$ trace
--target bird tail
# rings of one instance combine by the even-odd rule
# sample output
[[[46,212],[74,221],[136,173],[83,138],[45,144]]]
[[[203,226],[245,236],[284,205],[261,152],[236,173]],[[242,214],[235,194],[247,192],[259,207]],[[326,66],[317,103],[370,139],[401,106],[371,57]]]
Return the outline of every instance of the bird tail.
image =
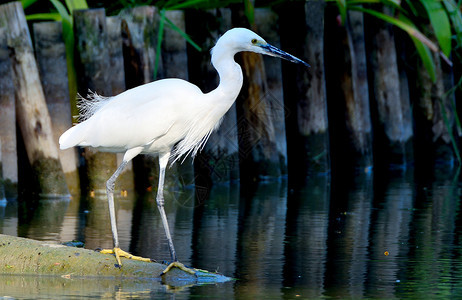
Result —
[[[80,144],[84,139],[83,131],[79,124],[73,127],[72,127],[66,131],[60,136],[59,141],[60,149],[65,149],[73,147]]]

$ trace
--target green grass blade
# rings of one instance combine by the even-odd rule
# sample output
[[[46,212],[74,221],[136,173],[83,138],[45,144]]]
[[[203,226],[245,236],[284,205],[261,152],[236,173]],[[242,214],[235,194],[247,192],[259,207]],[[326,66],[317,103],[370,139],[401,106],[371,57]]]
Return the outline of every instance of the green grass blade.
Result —
[[[183,38],[197,50],[200,51],[202,50],[200,46],[193,41],[186,33],[174,24],[171,20],[166,17],[165,16],[165,20],[168,25],[173,29],[179,33]]]
[[[451,29],[449,20],[448,15],[445,10],[440,0],[420,0],[427,13],[431,24],[434,30],[435,35],[442,50],[445,55],[449,57],[451,50]]]

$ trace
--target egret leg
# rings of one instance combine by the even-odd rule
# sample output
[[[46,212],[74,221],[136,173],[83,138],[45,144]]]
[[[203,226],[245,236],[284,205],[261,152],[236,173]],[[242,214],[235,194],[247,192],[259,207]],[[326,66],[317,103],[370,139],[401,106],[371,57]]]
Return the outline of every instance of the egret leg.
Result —
[[[170,151],[159,156],[159,178],[158,189],[156,198],[158,209],[160,213],[163,225],[166,235],[168,242],[171,257],[172,261],[162,273],[161,275],[164,275],[174,267],[176,267],[184,271],[194,275],[195,271],[186,267],[178,261],[176,253],[170,231],[166,215],[164,208],[164,199],[163,192],[165,175],[165,171],[170,155]]]
[[[118,177],[131,159],[139,153],[137,149],[133,149],[136,151],[127,151],[124,157],[123,161],[114,173],[109,179],[106,183],[109,211],[112,232],[114,245],[114,249],[104,249],[99,252],[106,254],[115,254],[117,262],[119,267],[123,265],[121,262],[120,257],[124,257],[130,259],[138,260],[146,262],[151,262],[151,259],[132,255],[120,249],[118,237],[117,225],[116,221],[114,199],[114,193],[115,183]]]

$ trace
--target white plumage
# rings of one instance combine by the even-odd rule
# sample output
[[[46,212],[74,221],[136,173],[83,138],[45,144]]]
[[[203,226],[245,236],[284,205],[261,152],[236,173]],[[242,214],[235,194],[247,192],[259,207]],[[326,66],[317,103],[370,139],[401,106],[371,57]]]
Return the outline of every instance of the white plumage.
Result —
[[[59,140],[61,149],[77,146],[90,146],[105,151],[125,153],[123,162],[107,182],[107,190],[114,243],[114,252],[120,265],[120,256],[125,255],[119,247],[115,217],[113,195],[114,184],[118,176],[128,162],[140,153],[151,154],[159,154],[160,169],[157,202],[169,244],[172,260],[176,262],[177,258],[172,242],[164,209],[163,186],[166,166],[170,158],[174,162],[184,155],[190,154],[194,156],[203,147],[211,133],[219,126],[221,119],[237,98],[243,83],[242,69],[234,60],[234,55],[241,51],[249,51],[278,57],[309,66],[305,62],[272,46],[252,31],[242,28],[235,28],[228,31],[218,40],[216,45],[212,50],[212,63],[220,77],[219,86],[214,90],[205,94],[195,85],[180,79],[163,79],[128,90],[116,96],[107,98],[94,94],[80,104],[82,122],[63,133]]]

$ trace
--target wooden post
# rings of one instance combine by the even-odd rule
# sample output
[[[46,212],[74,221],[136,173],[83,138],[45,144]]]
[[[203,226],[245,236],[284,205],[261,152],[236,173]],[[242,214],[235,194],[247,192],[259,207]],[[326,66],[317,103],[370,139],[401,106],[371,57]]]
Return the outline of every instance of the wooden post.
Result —
[[[255,182],[266,177],[279,177],[282,173],[280,161],[280,157],[285,155],[278,152],[275,130],[277,126],[272,108],[267,99],[268,95],[268,85],[266,79],[266,74],[262,56],[251,52],[242,52],[236,55],[236,60],[240,63],[244,74],[244,83],[241,92],[236,101],[236,106],[238,122],[238,133],[240,164],[240,175],[242,183],[248,183]],[[249,24],[241,5],[232,6],[232,20],[233,26],[248,27],[254,26],[254,24]]]
[[[119,15],[122,20],[123,45],[126,79],[126,88],[132,88],[142,84],[148,83],[154,80],[154,76],[157,36],[158,17],[157,8],[150,6],[143,6],[141,7],[136,7],[123,10]],[[160,70],[158,74],[162,73],[162,66],[158,66]]]
[[[287,174],[287,147],[285,121],[285,115],[286,111],[284,105],[282,82],[282,77],[281,60],[264,55],[263,58],[265,68],[267,83],[267,94],[264,100],[266,101],[270,108],[274,122],[274,130],[276,147],[279,158],[281,175]],[[278,15],[270,9],[265,8],[263,9],[255,9],[255,23],[258,33],[265,38],[265,40],[274,46],[281,48],[278,30]]]
[[[44,91],[48,108],[53,126],[53,138],[56,143],[62,133],[72,126],[72,121],[69,94],[66,55],[66,50],[62,35],[62,26],[60,22],[43,22],[33,24],[35,46],[37,61],[41,77],[40,77]],[[67,184],[72,194],[80,194],[80,188],[77,157],[77,153],[75,148],[58,151],[60,160],[66,179]]]
[[[13,49],[14,57],[12,63],[14,74],[14,82],[16,90],[16,107],[18,122],[23,136],[29,162],[32,167],[37,183],[38,191],[41,196],[67,196],[69,193],[59,159],[57,144],[53,138],[51,121],[46,105],[44,93],[41,85],[36,62],[34,56],[29,31],[23,10],[20,2],[7,3],[0,7],[0,19],[6,20],[8,31],[8,45]]]
[[[108,43],[105,9],[91,9],[74,11],[74,26],[76,42],[76,62],[78,78],[78,90],[81,95],[85,96],[91,91],[104,96],[110,96],[112,92],[110,76]],[[116,169],[117,165],[116,155],[112,153],[105,153],[89,148],[85,148],[86,170],[89,191],[93,191],[98,194],[104,195],[106,192],[106,182]],[[117,189],[123,189],[119,182],[116,186]]]
[[[0,23],[0,109],[0,138],[2,146],[0,151],[3,159],[2,165],[3,181],[4,189],[6,198],[17,198],[18,173],[16,137],[15,89],[13,79],[13,74],[7,42],[7,30],[5,20],[1,18]]]
[[[326,77],[328,96],[330,129],[331,135],[332,162],[337,171],[351,171],[355,169],[363,171],[369,171],[373,164],[372,155],[372,130],[369,103],[365,49],[362,15],[349,13],[344,25],[338,23],[339,13],[337,7],[330,5],[326,12],[326,34],[329,38],[326,42],[326,54],[329,58],[326,62]]]
[[[355,152],[361,154],[360,167],[364,167],[364,172],[368,172],[373,163],[372,124],[370,112],[369,89],[367,75],[367,62],[364,31],[364,17],[361,12],[351,11],[348,13],[349,23],[348,32],[351,36],[352,44],[352,49],[355,59],[353,76],[355,85],[354,86],[356,100],[354,103],[353,115],[351,124],[346,125],[352,127],[355,140]]]
[[[282,49],[310,63],[311,69],[282,61],[284,97],[286,112],[286,127],[288,147],[288,157],[289,177],[294,181],[301,180],[313,174],[330,172],[329,139],[324,68],[324,1],[310,1],[305,4],[301,3],[285,3],[278,10],[281,41]],[[293,28],[297,28],[297,39],[293,38]]]
[[[371,105],[372,115],[375,122],[374,127],[374,142],[375,146],[374,150],[376,166],[393,166],[402,168],[412,162],[413,158],[413,147],[412,143],[413,135],[412,118],[411,107],[407,97],[401,97],[400,85],[394,36],[390,25],[371,17],[367,17],[365,20],[366,45],[369,53],[368,62],[368,73],[370,85]]]
[[[109,71],[111,75],[108,80],[111,82],[111,95],[115,96],[125,91],[126,90],[124,64],[122,39],[121,22],[121,17],[116,16],[106,18],[108,41],[109,63]],[[126,195],[125,191],[129,191],[134,192],[135,185],[134,180],[134,174],[132,161],[130,161],[117,179],[118,184],[123,187],[122,191],[122,195]],[[123,153],[117,153],[117,165],[121,165],[123,158]]]
[[[193,10],[186,11],[186,31],[201,48],[201,53],[189,45],[188,50],[188,68],[190,81],[200,87],[203,92],[208,92],[214,89],[218,86],[219,80],[217,72],[210,63],[210,50],[215,44],[217,40],[225,31],[231,27],[231,11],[228,9],[207,10],[209,11]],[[195,160],[196,182],[196,187],[199,185],[204,188],[208,188],[214,183],[221,183],[228,182],[239,179],[239,165],[237,131],[236,108],[234,103],[223,118],[222,124],[216,131],[212,133],[208,141],[203,150],[198,155]],[[198,23],[197,20],[203,20]]]
[[[186,41],[179,33],[169,26],[167,24],[164,28],[164,37],[162,45],[162,65],[167,67],[164,68],[164,78],[178,78],[188,80],[188,71],[186,67],[188,63],[188,59],[186,51]],[[185,29],[185,18],[184,11],[165,11],[165,17],[167,18],[180,29],[184,31]]]

